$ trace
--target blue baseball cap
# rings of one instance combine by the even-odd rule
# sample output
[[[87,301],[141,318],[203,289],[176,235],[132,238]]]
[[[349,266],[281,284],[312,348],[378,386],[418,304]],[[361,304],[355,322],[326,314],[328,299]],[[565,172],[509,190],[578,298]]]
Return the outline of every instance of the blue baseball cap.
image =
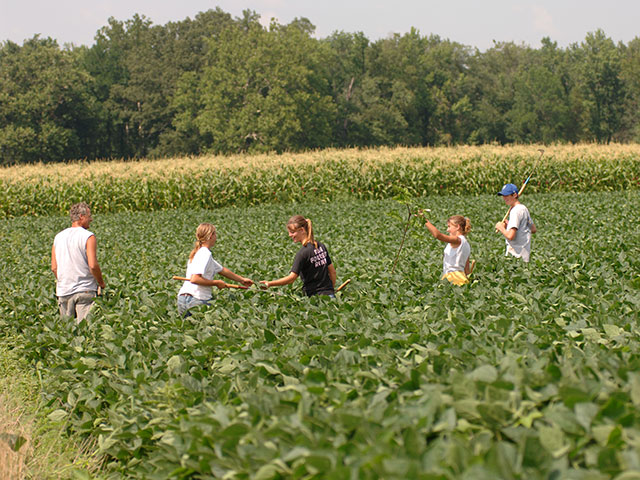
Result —
[[[511,194],[518,193],[518,189],[516,185],[511,183],[509,183],[504,185],[501,191],[497,193],[497,195],[504,196],[513,195]]]

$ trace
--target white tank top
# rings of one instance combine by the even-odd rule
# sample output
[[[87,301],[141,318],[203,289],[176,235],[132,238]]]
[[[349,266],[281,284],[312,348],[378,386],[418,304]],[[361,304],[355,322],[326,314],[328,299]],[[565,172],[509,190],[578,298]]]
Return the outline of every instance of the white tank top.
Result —
[[[57,267],[57,274],[56,295],[60,297],[70,295],[76,293],[90,291],[97,291],[98,285],[89,268],[88,263],[86,249],[87,240],[95,234],[81,227],[70,227],[57,234],[54,240],[54,244]]]
[[[463,271],[470,254],[470,245],[463,234],[458,236],[461,241],[460,245],[456,248],[454,248],[448,243],[444,250],[443,263],[443,275],[455,271]]]

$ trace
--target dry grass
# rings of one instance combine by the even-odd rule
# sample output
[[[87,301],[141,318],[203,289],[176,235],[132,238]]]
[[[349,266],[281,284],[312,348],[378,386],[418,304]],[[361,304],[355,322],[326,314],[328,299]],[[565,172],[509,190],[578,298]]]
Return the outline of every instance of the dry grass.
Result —
[[[640,144],[612,144],[608,145],[582,144],[578,145],[555,145],[497,146],[493,145],[442,147],[409,147],[358,149],[331,149],[302,153],[214,156],[187,157],[156,160],[76,162],[57,164],[35,164],[0,168],[0,181],[8,183],[20,182],[49,183],[72,183],[80,179],[125,178],[146,179],[161,178],[178,174],[193,175],[206,171],[235,170],[240,174],[249,174],[255,170],[271,170],[299,164],[318,165],[327,161],[344,161],[357,163],[364,169],[370,166],[393,162],[419,163],[430,162],[435,166],[461,162],[490,162],[497,157],[529,157],[537,155],[538,149],[545,148],[545,158],[554,158],[559,161],[580,158],[597,159],[631,155],[640,156]]]
[[[25,419],[22,412],[6,394],[0,393],[0,480],[12,480],[25,478],[27,475],[27,463],[31,453],[32,445],[28,439],[31,438],[32,426],[32,422]],[[16,447],[15,442],[23,439],[27,442],[15,451],[10,446],[11,442]]]
[[[73,479],[73,470],[82,471],[94,476],[99,474],[102,465],[101,458],[96,455],[97,448],[95,440],[80,440],[67,437],[65,425],[51,423],[40,409],[39,388],[28,367],[13,357],[10,352],[0,346],[0,480],[38,479]]]

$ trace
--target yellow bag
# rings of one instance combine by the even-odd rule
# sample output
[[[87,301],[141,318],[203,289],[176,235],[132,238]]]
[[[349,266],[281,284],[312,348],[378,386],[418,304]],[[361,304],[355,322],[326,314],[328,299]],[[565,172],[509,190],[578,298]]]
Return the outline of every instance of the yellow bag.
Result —
[[[455,285],[461,286],[469,283],[469,280],[465,273],[461,271],[454,271],[443,275],[442,279],[447,279],[451,283]]]

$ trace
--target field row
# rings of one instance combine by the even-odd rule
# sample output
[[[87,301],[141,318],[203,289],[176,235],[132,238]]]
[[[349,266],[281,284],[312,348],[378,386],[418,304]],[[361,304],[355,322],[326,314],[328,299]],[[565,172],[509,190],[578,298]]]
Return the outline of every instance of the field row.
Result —
[[[384,199],[403,195],[415,197],[457,194],[477,195],[496,192],[506,181],[521,184],[540,158],[539,147],[485,147],[475,147],[321,151],[295,155],[267,155],[252,157],[209,157],[137,162],[105,162],[13,167],[0,170],[0,186],[5,193],[0,203],[0,217],[37,216],[66,213],[71,204],[81,200],[89,202],[97,212],[150,211],[183,208],[213,208],[264,204],[353,199]],[[593,146],[545,146],[545,152],[535,171],[535,179],[528,188],[530,192],[593,191],[614,191],[640,187],[640,145]]]
[[[415,204],[432,210],[433,222],[444,230],[447,216],[460,213],[472,218],[472,257],[478,261],[472,284],[459,288],[440,282],[442,247],[418,223],[411,226],[395,274],[389,273],[402,236],[406,207],[394,201],[350,201],[203,210],[97,215],[92,228],[99,238],[99,256],[109,289],[88,324],[75,327],[58,319],[48,264],[51,238],[68,223],[64,216],[2,220],[2,283],[0,287],[0,331],[20,336],[16,347],[39,370],[52,418],[99,440],[107,478],[300,478],[396,478],[613,479],[623,472],[640,472],[640,375],[640,259],[635,214],[640,208],[640,197],[634,192],[529,195],[525,198],[538,227],[528,268],[504,257],[504,243],[492,228],[504,212],[504,204],[494,195],[416,198]],[[212,220],[220,232],[213,256],[230,269],[258,280],[287,274],[296,249],[286,234],[284,223],[295,212],[312,218],[319,238],[329,246],[340,280],[353,279],[336,301],[301,298],[298,285],[278,289],[216,292],[214,305],[182,320],[174,311],[178,284],[169,277],[183,273],[197,223]]]

